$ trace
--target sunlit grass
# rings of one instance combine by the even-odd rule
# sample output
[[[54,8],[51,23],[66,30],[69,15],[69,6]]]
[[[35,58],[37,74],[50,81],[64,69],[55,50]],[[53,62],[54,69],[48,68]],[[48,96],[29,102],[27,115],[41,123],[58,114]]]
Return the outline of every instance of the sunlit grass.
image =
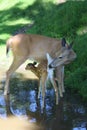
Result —
[[[78,35],[82,35],[87,33],[87,26],[79,28],[79,30],[77,32]]]
[[[5,43],[7,39],[8,39],[10,35],[12,35],[11,31],[12,32],[14,32],[13,28],[11,28],[13,25],[14,29],[17,24],[17,26],[20,25],[18,26],[25,25],[31,23],[33,22],[28,18],[24,17],[21,16],[20,18],[21,13],[20,15],[21,11],[18,12],[19,9],[22,9],[23,10],[27,8],[27,6],[33,5],[32,4],[36,1],[34,0],[26,1],[25,3],[25,0],[13,0],[15,1],[11,0],[10,1],[8,0],[0,0],[0,12],[1,10],[0,16],[0,20],[1,18],[0,23],[0,40],[1,38],[0,44]],[[19,26],[18,30],[20,28]],[[3,21],[2,19],[3,17]],[[13,11],[10,11],[11,10]],[[15,17],[16,16],[18,17]],[[10,33],[7,33],[8,32]]]
[[[7,57],[6,52],[6,44],[2,45],[0,45],[0,64],[2,62],[6,62],[8,60],[12,62],[12,56],[13,58],[12,53],[11,51],[10,51]],[[9,64],[9,63],[8,62],[8,64]]]
[[[3,55],[5,55],[6,46],[4,45],[0,45],[0,57],[1,59]]]
[[[4,33],[0,35],[0,38],[4,40],[4,44],[5,44],[6,44],[6,40],[10,37],[10,34],[5,33],[7,34]],[[0,45],[2,45],[2,48],[3,47],[5,46],[3,45],[2,44],[0,41]]]
[[[11,8],[15,6],[20,7],[18,8],[24,9],[28,6],[33,4],[35,0],[30,0],[25,2],[25,0],[0,0],[0,10],[6,10]]]
[[[21,24],[25,24],[25,25],[33,22],[27,19],[21,18],[19,19],[18,19],[12,22],[13,21],[7,21],[6,25],[14,25]]]

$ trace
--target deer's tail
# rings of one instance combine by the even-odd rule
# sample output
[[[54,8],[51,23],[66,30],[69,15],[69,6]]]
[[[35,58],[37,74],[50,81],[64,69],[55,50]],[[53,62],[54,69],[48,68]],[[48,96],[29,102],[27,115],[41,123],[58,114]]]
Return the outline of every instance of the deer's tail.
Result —
[[[9,39],[6,44],[6,54],[7,56],[10,48],[10,44],[13,42],[11,41],[13,40]]]

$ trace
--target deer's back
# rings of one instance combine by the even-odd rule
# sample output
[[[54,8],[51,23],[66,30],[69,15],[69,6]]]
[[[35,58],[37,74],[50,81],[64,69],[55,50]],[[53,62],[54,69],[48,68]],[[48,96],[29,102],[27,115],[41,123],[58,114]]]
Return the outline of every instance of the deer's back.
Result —
[[[61,48],[61,40],[58,40],[54,38],[51,38],[39,35],[23,34],[19,34],[17,35],[16,35],[12,37],[9,39],[11,42],[10,46],[12,49],[14,56],[17,55],[22,56],[20,55],[26,56],[37,61],[47,60],[46,59],[46,55],[48,52],[51,56],[55,51],[59,51]]]

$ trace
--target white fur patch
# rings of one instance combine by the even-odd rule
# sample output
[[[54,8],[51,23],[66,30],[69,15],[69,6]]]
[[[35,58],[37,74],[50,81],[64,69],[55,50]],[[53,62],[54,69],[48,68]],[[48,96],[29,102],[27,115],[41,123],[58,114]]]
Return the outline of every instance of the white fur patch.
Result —
[[[53,79],[54,71],[53,73],[54,69],[55,68],[49,68],[49,64],[53,61],[52,57],[47,53],[47,58],[48,62],[47,69],[48,75],[47,79]]]

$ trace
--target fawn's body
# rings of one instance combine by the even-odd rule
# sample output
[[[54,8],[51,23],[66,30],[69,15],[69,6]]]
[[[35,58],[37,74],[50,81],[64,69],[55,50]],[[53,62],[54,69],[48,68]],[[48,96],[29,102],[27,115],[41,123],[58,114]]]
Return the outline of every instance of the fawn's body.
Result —
[[[42,108],[44,108],[45,92],[46,87],[47,73],[47,61],[45,61],[41,62],[36,68],[35,64],[36,65],[35,63],[36,62],[32,63],[27,64],[25,69],[28,70],[32,71],[39,79],[39,85],[38,98],[40,98],[40,92],[42,95]]]

